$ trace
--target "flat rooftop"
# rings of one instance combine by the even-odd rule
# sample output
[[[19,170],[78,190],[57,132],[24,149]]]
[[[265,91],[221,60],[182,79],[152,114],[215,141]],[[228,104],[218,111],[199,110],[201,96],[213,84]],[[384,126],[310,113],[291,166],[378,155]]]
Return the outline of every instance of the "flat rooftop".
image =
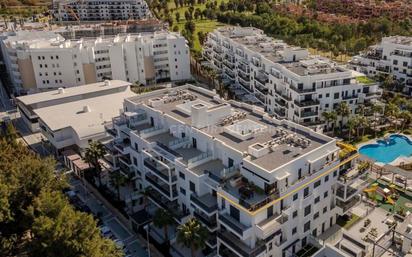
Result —
[[[66,88],[65,87],[64,92],[59,92],[59,90],[55,90],[39,93],[24,96],[16,97],[19,101],[26,105],[30,105],[45,102],[67,98],[84,95],[87,94],[102,91],[114,89],[118,89],[132,85],[128,82],[117,80],[110,80],[110,85],[106,87],[105,82],[94,83],[86,85]]]
[[[241,116],[241,118],[232,122],[226,124],[222,124],[221,119],[214,124],[210,124],[206,127],[198,129],[211,137],[215,138],[236,151],[243,153],[248,151],[250,146],[258,143],[264,145],[270,141],[277,141],[276,145],[272,145],[273,149],[261,157],[253,157],[250,153],[249,160],[270,171],[300,156],[320,147],[333,139],[288,121],[282,121],[270,119],[268,122],[268,115],[262,110],[260,115],[251,110],[258,107],[242,104],[251,108],[237,106],[238,102],[227,101],[214,99],[214,95],[209,95],[193,86],[185,86],[177,88],[186,94],[190,94],[194,98],[193,103],[203,102],[207,104],[209,110],[227,105],[231,114],[228,118]],[[158,100],[167,98],[169,94],[175,94],[176,88],[159,90],[127,99],[136,104],[143,104],[150,108],[162,112],[187,125],[192,126],[192,116],[182,111],[180,107],[183,103],[187,104],[188,100],[181,99],[163,103],[154,107],[150,105],[152,99]],[[153,140],[160,141],[167,143],[174,139],[162,134],[152,138],[148,138],[149,141]],[[232,130],[230,131],[232,125],[247,126]],[[301,140],[307,141],[305,145],[298,145]],[[216,163],[217,170],[223,167]],[[198,167],[201,169],[196,172],[202,173],[202,167]],[[294,142],[293,139],[299,139]]]
[[[112,121],[112,118],[118,116],[121,109],[123,109],[123,105],[124,99],[135,95],[128,86],[125,90],[103,95],[99,95],[94,97],[58,104],[34,110],[35,113],[53,132],[64,128],[71,127],[80,138],[84,138],[96,134],[105,132],[104,123]]]

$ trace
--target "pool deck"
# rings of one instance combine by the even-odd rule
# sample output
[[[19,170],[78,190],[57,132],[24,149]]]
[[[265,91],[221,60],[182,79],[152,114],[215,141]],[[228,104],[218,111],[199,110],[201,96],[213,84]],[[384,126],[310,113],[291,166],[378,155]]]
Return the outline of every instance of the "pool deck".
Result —
[[[386,137],[388,137],[394,135],[403,136],[407,137],[411,142],[412,140],[412,136],[400,133],[387,133],[382,137],[370,140],[356,145],[356,146],[358,149],[358,151],[361,147],[372,144],[378,144],[378,141],[382,140]],[[386,164],[388,164],[394,166],[398,166],[404,163],[412,163],[412,156],[408,157],[403,156],[399,156],[399,157],[392,161],[392,162]],[[386,165],[385,163],[379,162],[375,162],[375,165],[380,166],[382,167]],[[368,155],[367,157],[371,159]]]

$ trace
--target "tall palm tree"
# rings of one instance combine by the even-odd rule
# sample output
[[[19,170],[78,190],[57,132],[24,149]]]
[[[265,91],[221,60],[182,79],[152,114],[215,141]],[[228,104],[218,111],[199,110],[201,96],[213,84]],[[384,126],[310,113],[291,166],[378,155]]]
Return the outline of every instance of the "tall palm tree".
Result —
[[[146,188],[140,191],[139,192],[139,193],[142,197],[143,198],[143,202],[144,210],[146,210],[148,204],[148,200],[150,193],[150,189],[148,188]]]
[[[116,171],[110,173],[110,185],[116,189],[117,193],[117,197],[120,202],[120,187],[125,186],[128,180],[125,176]]]
[[[369,122],[368,118],[362,115],[363,116],[359,116],[358,119],[359,123],[359,127],[363,128],[362,129],[362,138],[365,134],[365,129],[369,126]]]
[[[381,113],[383,109],[381,105],[376,103],[374,103],[371,107],[373,115],[374,125],[374,133],[376,138],[377,123],[378,124],[377,114],[380,114]]]
[[[350,118],[349,118],[347,123],[348,131],[348,141],[351,141],[351,136],[353,129],[357,126],[358,122],[357,118],[358,117],[354,116]]]
[[[99,185],[102,185],[101,180],[101,176],[102,168],[99,159],[103,158],[106,153],[106,151],[105,147],[101,142],[97,141],[93,141],[89,143],[89,147],[85,149],[85,154],[83,158],[85,162],[94,167],[95,171],[95,175],[97,175],[99,181]]]
[[[343,102],[340,102],[336,111],[339,116],[341,117],[340,128],[340,132],[342,135],[343,127],[344,118],[349,116],[351,112],[349,107],[347,103],[348,102],[341,101]]]
[[[332,111],[328,112],[323,112],[322,115],[325,120],[327,124],[327,129],[331,128],[330,127],[330,123],[332,123],[332,134],[334,134],[334,125],[337,119],[337,117],[336,112]]]
[[[168,231],[169,226],[174,224],[175,222],[173,217],[170,212],[169,212],[162,208],[158,208],[160,209],[157,209],[153,218],[153,223],[156,227],[161,228],[163,228],[164,235],[165,241],[168,245],[169,244],[169,240]]]
[[[402,111],[399,116],[402,120],[401,131],[402,131],[412,123],[412,113],[408,111]]]
[[[208,237],[208,233],[207,229],[200,224],[198,220],[192,218],[184,224],[178,227],[177,238],[177,242],[185,246],[186,247],[191,249],[191,257],[195,257],[195,253],[196,251],[205,247],[205,242]]]
[[[395,130],[397,130],[397,121],[399,116],[400,110],[400,108],[396,105],[394,103],[390,103],[386,106],[385,111],[385,115],[386,115],[391,118],[393,123],[394,123]]]

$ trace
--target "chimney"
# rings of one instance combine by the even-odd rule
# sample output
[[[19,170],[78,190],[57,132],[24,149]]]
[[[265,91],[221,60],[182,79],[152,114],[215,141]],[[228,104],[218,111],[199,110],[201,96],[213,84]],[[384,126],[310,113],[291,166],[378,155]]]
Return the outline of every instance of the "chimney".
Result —
[[[105,80],[104,83],[105,86],[110,86],[110,81],[109,80]]]
[[[64,88],[60,87],[59,89],[58,87],[58,94],[64,94],[65,92]]]
[[[83,113],[87,113],[92,111],[91,110],[89,106],[87,105],[86,104],[83,108]]]

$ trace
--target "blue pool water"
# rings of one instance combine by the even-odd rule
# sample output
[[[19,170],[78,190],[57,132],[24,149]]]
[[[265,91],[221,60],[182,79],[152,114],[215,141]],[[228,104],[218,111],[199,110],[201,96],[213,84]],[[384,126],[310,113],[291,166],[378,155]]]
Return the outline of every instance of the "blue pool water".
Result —
[[[391,135],[389,138],[389,142],[385,142],[384,140],[378,140],[376,144],[369,144],[361,147],[359,150],[360,153],[369,157],[377,161],[377,162],[381,162],[386,164],[391,162],[397,158],[401,156],[408,157],[412,155],[412,142],[407,137],[400,135]]]

